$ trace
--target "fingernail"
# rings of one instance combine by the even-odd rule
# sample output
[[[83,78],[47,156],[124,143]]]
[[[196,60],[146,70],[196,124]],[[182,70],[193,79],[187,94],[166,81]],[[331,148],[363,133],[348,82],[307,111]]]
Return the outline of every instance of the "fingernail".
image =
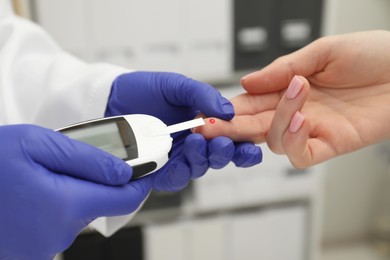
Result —
[[[292,99],[296,98],[299,93],[300,92],[302,88],[304,83],[296,76],[294,76],[294,77],[291,81],[286,92],[286,96],[288,99]]]
[[[292,133],[296,133],[301,127],[303,125],[304,119],[303,115],[298,111],[294,114],[294,115],[292,119],[289,127],[289,131]]]
[[[253,72],[242,77],[241,80],[242,81],[243,81],[249,78],[253,75],[257,73],[257,71]]]

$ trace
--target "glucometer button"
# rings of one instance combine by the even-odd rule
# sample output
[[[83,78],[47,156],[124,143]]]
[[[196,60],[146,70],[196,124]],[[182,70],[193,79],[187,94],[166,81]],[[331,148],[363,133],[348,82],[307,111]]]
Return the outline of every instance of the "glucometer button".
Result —
[[[157,163],[155,162],[149,162],[141,164],[134,166],[133,167],[133,175],[132,179],[140,178],[141,177],[151,172],[157,168]]]

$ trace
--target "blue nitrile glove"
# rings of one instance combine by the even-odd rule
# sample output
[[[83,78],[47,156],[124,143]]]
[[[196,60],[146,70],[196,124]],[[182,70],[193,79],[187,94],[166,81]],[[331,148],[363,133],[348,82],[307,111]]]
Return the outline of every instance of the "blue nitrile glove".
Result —
[[[132,72],[117,77],[113,84],[105,116],[110,116],[126,114],[149,114],[161,119],[165,124],[169,125],[189,120],[201,113],[209,117],[215,117],[227,120],[233,119],[234,109],[231,103],[226,99],[214,88],[208,84],[196,81],[179,74],[163,72]],[[226,137],[218,137],[212,140],[205,140],[200,134],[192,134],[190,130],[174,134],[173,146],[168,163],[160,170],[152,175],[154,179],[153,185],[155,189],[160,190],[176,191],[186,186],[190,180],[204,175],[209,167],[218,169],[224,167],[232,160],[239,167],[248,167],[260,163],[262,158],[261,148],[250,143],[234,143]]]
[[[101,150],[80,142],[72,140],[60,133],[51,130],[30,125],[0,126],[0,259],[35,260],[53,259],[55,254],[64,250],[69,247],[81,230],[95,218],[101,216],[110,216],[128,214],[135,210],[145,198],[151,188],[152,178],[145,178],[129,182],[133,169],[121,160]]]

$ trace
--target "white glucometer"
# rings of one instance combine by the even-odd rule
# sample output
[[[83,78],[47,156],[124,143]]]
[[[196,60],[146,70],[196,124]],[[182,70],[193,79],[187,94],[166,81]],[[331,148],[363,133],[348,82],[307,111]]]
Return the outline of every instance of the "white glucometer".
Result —
[[[62,133],[73,139],[84,142],[99,148],[116,156],[122,159],[133,167],[133,178],[139,178],[160,169],[168,160],[168,154],[172,146],[172,138],[170,134],[199,126],[205,124],[203,119],[199,118],[174,125],[168,126],[159,119],[153,116],[141,114],[128,115],[111,117],[92,120],[68,126],[56,130]]]

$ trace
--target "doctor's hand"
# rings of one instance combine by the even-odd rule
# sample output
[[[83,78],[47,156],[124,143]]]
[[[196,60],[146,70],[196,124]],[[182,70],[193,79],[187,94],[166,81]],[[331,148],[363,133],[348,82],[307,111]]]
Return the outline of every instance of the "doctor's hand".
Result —
[[[200,113],[225,120],[231,120],[234,115],[234,109],[231,103],[221,95],[216,89],[209,85],[175,73],[153,72],[134,72],[120,76],[114,81],[105,116],[111,116],[125,114],[147,114],[155,116],[168,125],[193,119]],[[202,135],[192,134],[189,130],[173,134],[173,145],[168,163],[160,170],[152,175],[154,179],[153,185],[155,189],[160,190],[175,191],[184,188],[190,180],[204,175],[209,168],[219,169],[225,166],[232,160],[238,167],[248,167],[260,163],[262,156],[260,148],[249,142],[236,143],[225,137],[216,137],[207,141]]]
[[[72,140],[61,134],[51,130],[29,125],[0,126],[0,129],[0,228],[0,259],[37,260],[53,259],[56,254],[68,248],[82,229],[98,216],[110,216],[127,214],[135,210],[146,197],[151,188],[151,178],[144,178],[128,183],[133,171],[125,162],[98,149],[83,143]]]
[[[296,52],[278,59],[268,66],[243,78],[241,83],[248,93],[236,97],[231,100],[235,107],[236,117],[230,122],[217,121],[213,126],[200,127],[197,131],[209,138],[220,135],[228,136],[234,140],[251,140],[258,143],[266,140],[271,150],[280,154],[286,154],[295,167],[304,168],[383,140],[390,137],[390,31],[372,31],[322,38]]]

